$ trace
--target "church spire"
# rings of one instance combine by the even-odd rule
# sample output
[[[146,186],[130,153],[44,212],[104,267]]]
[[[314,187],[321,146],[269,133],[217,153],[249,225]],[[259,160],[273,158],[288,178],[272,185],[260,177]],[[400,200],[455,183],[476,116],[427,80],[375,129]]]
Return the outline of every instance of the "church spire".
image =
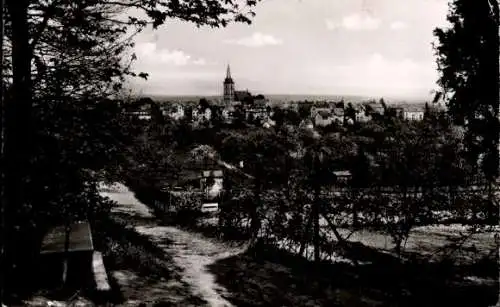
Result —
[[[230,67],[228,63],[227,68],[226,77],[223,84],[224,88],[224,100],[227,104],[228,103],[234,100],[234,96],[235,92],[234,87],[234,82],[232,79],[230,71]]]
[[[227,68],[226,77],[224,83],[230,84],[228,83],[234,83],[234,82],[231,76],[230,67],[228,63]]]

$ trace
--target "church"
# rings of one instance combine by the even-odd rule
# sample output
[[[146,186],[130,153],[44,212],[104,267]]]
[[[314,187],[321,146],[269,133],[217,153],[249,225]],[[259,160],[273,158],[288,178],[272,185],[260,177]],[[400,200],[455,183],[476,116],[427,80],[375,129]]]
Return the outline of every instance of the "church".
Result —
[[[231,76],[230,65],[227,66],[226,76],[223,82],[223,98],[224,108],[222,112],[222,115],[225,119],[227,123],[231,123],[235,118],[235,112],[238,107],[241,110],[245,119],[250,122],[264,123],[269,119],[270,111],[270,107],[268,106],[268,102],[263,95],[253,96],[248,90],[244,91],[235,91],[235,83]]]
[[[229,104],[232,102],[242,102],[246,100],[247,99],[251,99],[252,95],[248,90],[244,91],[236,91],[235,88],[235,83],[232,78],[231,75],[230,67],[228,64],[227,68],[226,77],[224,80],[223,85],[223,100],[225,104]]]

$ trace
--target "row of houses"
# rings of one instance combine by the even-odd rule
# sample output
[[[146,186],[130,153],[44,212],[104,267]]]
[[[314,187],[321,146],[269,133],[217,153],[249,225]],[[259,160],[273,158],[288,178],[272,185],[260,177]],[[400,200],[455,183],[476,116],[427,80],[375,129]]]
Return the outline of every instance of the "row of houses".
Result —
[[[273,110],[270,106],[268,100],[261,95],[253,96],[247,91],[238,93],[241,99],[223,103],[217,101],[210,103],[203,98],[197,103],[171,103],[158,106],[159,110],[163,116],[175,120],[187,119],[195,126],[212,123],[215,118],[223,123],[230,124],[238,120],[249,122],[269,127],[275,124],[272,119],[273,115]],[[311,107],[308,120],[313,126],[325,127],[334,124],[340,125],[349,124],[356,122],[365,122],[369,121],[377,114],[383,115],[385,111],[381,104],[373,103],[355,104],[352,109],[342,104],[335,104],[317,105]],[[399,106],[390,106],[390,109],[403,119],[408,120],[422,120],[424,117],[424,107],[413,105],[401,105]],[[144,104],[128,113],[141,120],[150,120],[152,117],[152,104]]]
[[[242,99],[228,103],[223,103],[215,101],[210,103],[206,100],[202,99],[197,103],[166,103],[158,107],[163,117],[175,120],[189,119],[194,126],[212,122],[215,117],[225,123],[229,124],[233,123],[236,119],[240,119],[249,122],[260,124],[269,123],[272,112],[267,99],[260,95],[254,97],[248,92],[246,93],[242,92],[245,99]],[[132,109],[126,110],[127,114],[135,118],[142,120],[151,120],[153,112],[151,104],[143,104]]]
[[[375,114],[384,115],[384,108],[380,105],[367,103],[353,106],[354,110],[353,114],[349,114],[349,111],[344,106],[340,106],[333,104],[330,106],[312,106],[310,112],[310,119],[314,125],[323,127],[335,124],[343,125],[344,124],[353,124],[354,121],[359,122],[366,122],[371,120]],[[399,106],[391,107],[396,113],[397,116],[399,116],[405,120],[423,120],[424,116],[424,109],[425,108],[413,105],[406,106]]]

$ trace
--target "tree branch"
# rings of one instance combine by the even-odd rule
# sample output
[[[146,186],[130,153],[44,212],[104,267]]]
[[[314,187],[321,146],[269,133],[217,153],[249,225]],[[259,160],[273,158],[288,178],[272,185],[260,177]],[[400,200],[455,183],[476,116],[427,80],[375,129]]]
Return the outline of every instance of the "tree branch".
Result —
[[[54,16],[56,6],[59,4],[59,0],[55,0],[45,9],[42,22],[39,25],[36,32],[34,33],[33,38],[29,47],[29,52],[30,58],[33,54],[33,52],[41,37],[43,32],[46,28],[48,24],[49,19]]]

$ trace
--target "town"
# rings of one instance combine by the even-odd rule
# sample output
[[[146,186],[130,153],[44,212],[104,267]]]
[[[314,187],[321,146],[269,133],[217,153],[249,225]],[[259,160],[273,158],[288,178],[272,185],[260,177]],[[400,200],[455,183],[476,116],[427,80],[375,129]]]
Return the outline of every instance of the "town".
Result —
[[[163,116],[175,121],[186,120],[194,126],[209,125],[216,121],[222,124],[231,125],[238,121],[247,123],[255,126],[270,127],[276,124],[276,114],[285,110],[298,113],[301,108],[300,125],[320,127],[352,125],[357,122],[368,122],[375,114],[383,115],[385,103],[382,97],[379,101],[373,99],[365,102],[353,104],[345,101],[299,101],[270,103],[263,94],[254,95],[247,90],[243,91],[237,91],[228,64],[226,77],[223,82],[223,93],[218,101],[209,101],[203,97],[199,102],[193,101],[184,102],[160,101],[154,101],[150,98],[138,98],[134,106],[129,106],[125,112],[132,117],[142,120],[151,120],[152,116],[151,104],[156,103]],[[397,104],[388,106],[393,110],[404,120],[423,120],[426,108],[440,109],[445,110],[441,104],[435,104],[431,106],[427,101],[419,104]],[[307,114],[303,117],[305,109]]]

